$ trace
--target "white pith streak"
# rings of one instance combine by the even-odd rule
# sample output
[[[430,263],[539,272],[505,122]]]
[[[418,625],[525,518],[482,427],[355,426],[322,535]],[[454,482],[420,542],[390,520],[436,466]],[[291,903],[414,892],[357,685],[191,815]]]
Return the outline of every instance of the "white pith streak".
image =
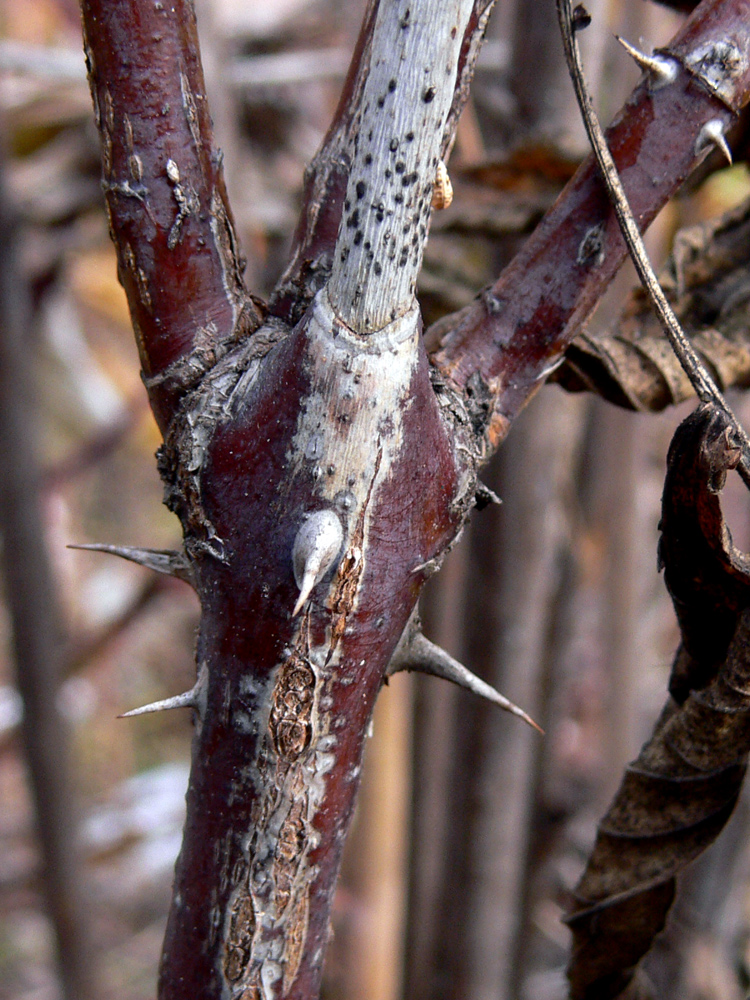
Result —
[[[292,480],[298,475],[314,477],[313,493],[338,515],[345,529],[344,552],[351,541],[351,535],[366,502],[389,475],[403,445],[403,411],[410,405],[408,395],[418,357],[419,315],[416,302],[405,315],[366,338],[357,337],[335,317],[325,289],[316,298],[308,326],[306,363],[310,380],[310,390],[303,402],[288,457]],[[369,512],[365,516],[363,537],[360,543],[361,555],[366,561]]]

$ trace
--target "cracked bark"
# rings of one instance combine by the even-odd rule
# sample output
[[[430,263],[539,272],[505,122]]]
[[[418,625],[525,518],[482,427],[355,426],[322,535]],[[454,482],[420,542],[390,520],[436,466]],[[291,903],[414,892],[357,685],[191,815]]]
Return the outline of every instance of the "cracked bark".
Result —
[[[202,602],[197,662],[201,677],[185,831],[161,967],[160,1000],[190,997],[309,1000],[318,994],[332,893],[358,782],[363,741],[378,689],[425,580],[438,566],[473,507],[477,464],[499,443],[514,415],[551,368],[625,256],[593,167],[584,167],[526,250],[476,306],[441,323],[431,339],[443,339],[430,365],[413,294],[429,223],[431,192],[440,158],[448,154],[489,8],[487,0],[370,4],[337,117],[306,181],[305,202],[292,257],[267,310],[246,291],[206,105],[192,7],[187,1],[83,0],[84,33],[94,107],[101,136],[107,205],[151,404],[166,439],[159,458],[169,506],[182,518],[188,571]],[[695,66],[659,92],[641,84],[612,133],[618,156],[632,164],[638,216],[647,224],[698,158],[694,136],[707,119],[732,118],[745,97],[750,71],[744,65],[721,98],[697,82]],[[684,63],[699,45],[745,32],[747,3],[705,3],[671,48]],[[306,554],[319,560],[308,576],[313,588],[300,596],[292,563],[296,539],[307,530]],[[334,531],[315,527],[324,510]]]

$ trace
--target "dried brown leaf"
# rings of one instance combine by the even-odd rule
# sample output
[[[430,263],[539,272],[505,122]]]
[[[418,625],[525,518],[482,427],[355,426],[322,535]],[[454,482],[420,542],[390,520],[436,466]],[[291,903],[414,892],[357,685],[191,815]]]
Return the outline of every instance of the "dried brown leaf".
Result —
[[[721,389],[750,386],[750,199],[713,221],[681,230],[676,236],[673,251],[659,279],[665,293],[685,331]],[[631,294],[616,326],[601,335],[580,334],[566,352],[566,361],[552,377],[570,391],[591,391],[616,404],[633,410],[658,411],[692,396],[692,387],[670,347],[642,289],[638,288]]]
[[[678,428],[669,453],[661,527],[660,557],[683,635],[670,684],[671,695],[652,736],[627,772],[613,803],[601,823],[592,855],[576,890],[569,922],[575,939],[569,973],[572,1000],[609,1000],[628,990],[637,965],[664,924],[674,894],[676,874],[708,847],[720,832],[736,804],[750,749],[750,562],[735,549],[723,519],[718,495],[739,457],[725,414],[704,404]]]

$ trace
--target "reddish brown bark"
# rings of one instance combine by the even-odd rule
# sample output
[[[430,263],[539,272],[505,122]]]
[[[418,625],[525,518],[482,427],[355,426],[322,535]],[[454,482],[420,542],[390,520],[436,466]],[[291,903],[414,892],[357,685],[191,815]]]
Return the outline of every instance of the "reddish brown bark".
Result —
[[[214,146],[201,65],[193,5],[186,0],[150,3],[82,1],[84,42],[96,119],[102,141],[103,184],[112,234],[117,250],[120,279],[127,294],[144,376],[156,418],[163,431],[180,396],[210,368],[230,344],[259,326],[260,313],[243,288],[240,263],[222,177],[220,156]]]
[[[549,372],[595,306],[628,253],[593,159],[589,156],[515,259],[473,305],[436,323],[427,333],[434,362],[452,387],[484,396],[483,405],[492,409],[486,444],[492,451],[504,437],[514,417]],[[746,0],[704,0],[665,51],[681,64],[675,83],[656,89],[644,78],[606,133],[637,223],[644,230],[704,155],[705,149],[697,148],[697,138],[704,123],[717,119],[728,129],[747,100],[750,87],[750,2]],[[721,95],[700,77],[717,73],[724,79]],[[722,71],[717,67],[731,44],[735,51]],[[705,52],[707,65],[690,64],[698,52]]]
[[[424,355],[410,387],[411,406],[404,415],[403,464],[373,499],[372,522],[378,525],[377,553],[358,582],[358,607],[351,614],[347,580],[330,608],[317,607],[301,621],[289,616],[296,594],[289,556],[296,528],[304,512],[318,504],[312,474],[287,480],[279,497],[278,471],[293,443],[300,399],[310,392],[305,377],[306,331],[304,326],[267,356],[255,391],[238,419],[220,430],[213,442],[204,477],[205,511],[225,545],[226,563],[204,554],[197,558],[203,612],[198,657],[208,665],[209,682],[204,721],[196,746],[188,800],[188,821],[176,881],[177,902],[171,913],[162,968],[161,997],[185,996],[184,983],[216,983],[205,995],[220,995],[215,947],[211,927],[214,910],[239,912],[238,889],[246,875],[246,838],[265,834],[262,810],[271,808],[262,790],[283,780],[278,771],[248,768],[262,748],[269,689],[275,684],[274,705],[289,697],[282,664],[307,663],[324,646],[326,632],[341,632],[337,672],[317,662],[318,686],[308,674],[318,712],[330,700],[329,736],[335,734],[335,766],[326,774],[324,798],[318,809],[308,864],[316,867],[305,930],[298,944],[305,955],[288,953],[287,963],[299,963],[293,988],[283,996],[303,998],[316,995],[326,939],[330,898],[355,794],[364,733],[387,664],[425,578],[413,569],[441,551],[457,529],[461,516],[450,508],[457,489],[452,446],[438,417]],[[302,731],[297,745],[280,753],[283,778],[294,774],[312,739]],[[224,971],[248,958],[239,943],[229,946]],[[274,733],[278,749],[285,723],[282,718]],[[324,764],[310,762],[313,772]]]
[[[377,2],[370,5],[338,116],[310,176],[292,262],[280,283],[268,323],[243,288],[217,157],[213,151],[190,4],[144,6],[132,0],[84,0],[83,11],[94,103],[102,138],[106,199],[151,401],[166,438],[160,461],[170,506],[180,515],[202,609],[195,694],[196,732],[185,833],[161,967],[160,998],[311,998],[317,995],[335,877],[355,797],[364,735],[385,670],[426,579],[459,531],[473,503],[476,465],[494,446],[596,301],[624,256],[593,168],[584,166],[519,259],[478,304],[439,325],[447,336],[431,370],[412,311],[365,338],[326,311],[322,294],[337,238],[350,159],[343,139],[361,102]],[[672,86],[651,92],[642,84],[611,134],[641,221],[649,222],[695,162],[695,134],[707,119],[732,120],[735,112],[683,69]],[[345,542],[298,615],[292,550],[305,519],[324,509],[335,514]],[[704,39],[740,32],[750,0],[706,2],[672,49],[683,59]],[[459,57],[453,107],[448,113],[441,148],[449,148],[488,4],[476,1]],[[734,83],[738,107],[750,80],[746,65]],[[427,210],[434,176],[419,177]],[[435,95],[429,88],[416,97],[430,105]],[[414,25],[404,11],[403,30]]]

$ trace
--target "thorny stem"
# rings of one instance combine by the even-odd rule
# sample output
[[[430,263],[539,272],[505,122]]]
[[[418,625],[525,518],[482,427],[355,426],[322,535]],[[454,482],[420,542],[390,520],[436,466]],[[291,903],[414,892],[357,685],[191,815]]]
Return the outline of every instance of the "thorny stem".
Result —
[[[598,118],[585,82],[577,39],[571,0],[556,0],[565,56],[586,130],[609,197],[634,266],[674,352],[701,401],[712,403],[726,413],[741,444],[742,454],[738,470],[745,483],[750,487],[750,440],[684,332],[661,287],[649,260],[648,255]],[[580,4],[575,14],[586,15]]]

